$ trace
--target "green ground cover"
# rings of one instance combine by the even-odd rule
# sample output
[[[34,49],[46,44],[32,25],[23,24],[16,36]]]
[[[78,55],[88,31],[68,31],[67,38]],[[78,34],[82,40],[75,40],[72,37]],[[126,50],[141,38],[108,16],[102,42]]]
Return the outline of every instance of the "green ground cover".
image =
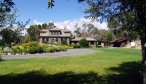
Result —
[[[0,63],[0,83],[5,84],[141,84],[142,82],[141,71],[141,67],[140,63],[141,59],[141,54],[140,50],[134,49],[111,48],[110,48],[100,48],[96,49],[93,49],[97,51],[96,53],[83,55],[77,56],[56,57],[40,58],[19,59],[13,60],[5,60],[1,62]]]

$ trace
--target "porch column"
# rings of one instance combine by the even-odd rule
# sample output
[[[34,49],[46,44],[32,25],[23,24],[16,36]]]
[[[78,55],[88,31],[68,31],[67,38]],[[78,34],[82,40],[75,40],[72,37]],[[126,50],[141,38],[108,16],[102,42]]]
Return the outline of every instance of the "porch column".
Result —
[[[61,44],[61,38],[58,38],[58,44]]]
[[[89,40],[89,43],[88,41],[90,47],[91,43]]]
[[[67,44],[70,45],[70,40],[71,39],[67,38]]]
[[[42,43],[42,38],[41,39],[40,37],[39,42]]]
[[[49,39],[49,44],[51,44],[51,38],[47,38]]]

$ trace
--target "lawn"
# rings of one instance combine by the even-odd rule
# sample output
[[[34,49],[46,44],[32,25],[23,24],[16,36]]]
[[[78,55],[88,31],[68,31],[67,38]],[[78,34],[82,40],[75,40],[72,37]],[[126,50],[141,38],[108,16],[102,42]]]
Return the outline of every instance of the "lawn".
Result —
[[[141,62],[141,54],[140,50],[135,49],[109,48],[100,48],[96,49],[93,49],[97,51],[96,53],[83,55],[77,56],[56,57],[40,58],[19,59],[13,60],[5,60],[1,62],[0,63],[0,83],[3,84],[142,84],[141,69],[140,60]]]

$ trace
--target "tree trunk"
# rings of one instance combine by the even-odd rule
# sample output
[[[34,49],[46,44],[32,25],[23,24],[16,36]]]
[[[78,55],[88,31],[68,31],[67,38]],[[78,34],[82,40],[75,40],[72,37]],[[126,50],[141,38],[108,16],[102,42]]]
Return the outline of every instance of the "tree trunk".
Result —
[[[143,72],[143,84],[146,84],[146,38],[142,38],[141,41],[142,53],[142,60]]]

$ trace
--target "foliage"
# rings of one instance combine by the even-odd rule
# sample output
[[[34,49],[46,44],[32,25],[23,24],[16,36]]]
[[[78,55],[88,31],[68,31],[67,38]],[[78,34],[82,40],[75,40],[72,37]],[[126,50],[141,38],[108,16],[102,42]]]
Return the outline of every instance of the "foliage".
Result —
[[[53,45],[42,44],[35,42],[27,42],[29,43],[25,43],[21,45],[15,45],[14,47],[13,45],[11,49],[13,54],[23,54],[30,53],[28,54],[42,53],[48,53],[53,52],[66,51],[67,49],[65,47],[60,45],[61,46],[57,45],[59,46]]]
[[[92,24],[83,24],[81,28],[78,26],[78,24],[75,25],[76,30],[73,32],[75,33],[77,37],[93,37],[97,34],[98,30],[97,27],[96,27]]]
[[[40,29],[38,25],[31,25],[30,28],[27,29],[27,32],[32,42],[33,41],[38,41],[39,39],[39,37]]]
[[[2,42],[0,42],[0,47],[3,48],[5,47],[5,42],[0,41]]]
[[[19,33],[18,35],[17,31],[15,31],[9,28],[6,28],[0,31],[0,35],[1,35],[3,39],[2,39],[4,43],[10,46],[12,42],[15,43],[19,43],[20,42]]]
[[[97,45],[96,48],[101,48],[102,46],[101,45]]]
[[[0,61],[2,61],[2,58],[1,57],[3,53],[3,51],[4,50],[0,49]]]
[[[15,5],[13,1],[11,0],[1,0],[0,3],[0,7],[1,5],[0,10],[0,27],[3,27],[7,24],[11,23],[11,19],[12,21],[13,19],[12,20],[13,14],[10,14],[14,12],[12,11],[16,11],[14,9],[16,8],[14,7]]]
[[[106,36],[105,41],[112,41],[113,40],[113,36],[112,31],[108,31]]]
[[[65,45],[65,48],[68,49],[73,49],[74,47],[74,45]]]
[[[86,47],[84,48],[89,47],[89,45],[88,41],[84,38],[80,40],[79,43],[81,47]]]
[[[47,24],[45,23],[41,25],[31,25],[27,30],[28,36],[29,34],[28,38],[29,36],[29,40],[34,41],[39,41],[40,31],[40,30],[44,29],[48,29],[46,28],[51,29],[55,27],[54,23],[49,23]]]
[[[82,47],[78,44],[74,44],[73,47],[74,48],[80,48]]]
[[[67,40],[65,39],[64,38],[61,42],[62,45],[67,45]]]
[[[102,41],[112,41],[113,39],[113,35],[111,30],[98,30],[98,32],[95,38],[97,39],[95,40]]]

